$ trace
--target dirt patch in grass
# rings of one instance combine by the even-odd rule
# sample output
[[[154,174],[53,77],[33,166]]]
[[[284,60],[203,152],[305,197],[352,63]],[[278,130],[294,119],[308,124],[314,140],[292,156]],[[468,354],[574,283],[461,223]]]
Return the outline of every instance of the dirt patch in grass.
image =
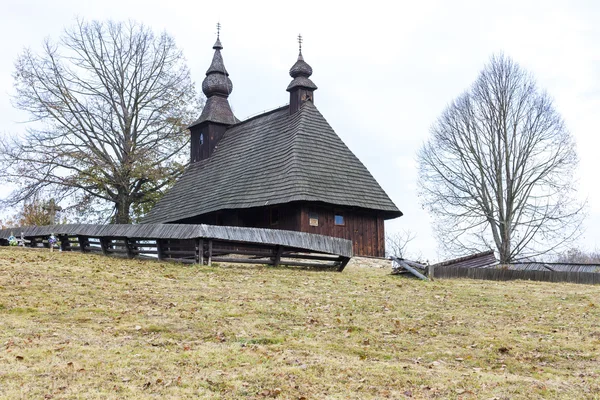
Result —
[[[390,268],[364,268],[371,263],[354,260],[343,273],[260,267],[205,267],[36,250],[0,248],[0,398],[178,398],[187,397],[225,399],[250,398],[314,399],[447,398],[521,398],[600,399],[600,287],[569,284],[451,280],[424,282],[389,275]]]

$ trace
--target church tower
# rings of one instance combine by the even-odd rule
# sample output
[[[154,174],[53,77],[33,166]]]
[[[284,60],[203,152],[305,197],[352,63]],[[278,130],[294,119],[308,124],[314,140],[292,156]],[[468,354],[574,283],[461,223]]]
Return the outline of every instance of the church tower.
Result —
[[[240,121],[234,115],[228,102],[228,98],[232,91],[233,86],[228,73],[225,67],[221,53],[223,47],[220,41],[220,24],[217,24],[217,39],[213,47],[215,51],[212,61],[202,85],[202,89],[207,98],[206,102],[200,117],[188,127],[191,132],[191,153],[190,162],[193,163],[206,159],[212,154],[216,146],[226,131],[227,127]]]
[[[289,107],[290,115],[298,111],[303,103],[309,101],[314,103],[314,91],[318,88],[309,78],[312,74],[312,68],[309,64],[305,62],[302,53],[302,38],[300,34],[298,37],[299,47],[299,55],[297,60],[290,70],[289,73],[293,79],[286,89],[290,94],[290,103]]]

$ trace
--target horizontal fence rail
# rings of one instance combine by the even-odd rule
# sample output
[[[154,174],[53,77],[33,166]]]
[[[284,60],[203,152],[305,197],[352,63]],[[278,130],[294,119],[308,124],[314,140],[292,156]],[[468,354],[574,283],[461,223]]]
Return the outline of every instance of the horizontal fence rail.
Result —
[[[8,245],[8,238],[13,235],[30,247],[49,248],[48,236],[53,235],[57,238],[61,251],[76,251],[97,253],[131,258],[135,257],[212,265],[211,262],[249,263],[257,264],[297,266],[343,270],[352,256],[352,242],[344,239],[302,232],[254,228],[202,225],[175,224],[109,225],[77,224],[27,227],[0,230],[0,245]]]
[[[550,271],[528,270],[515,270],[500,268],[470,268],[450,266],[436,266],[432,272],[430,266],[430,276],[433,271],[433,278],[465,278],[489,280],[501,281],[516,280],[525,280],[555,282],[566,282],[584,284],[600,284],[600,273],[588,272],[568,272]]]

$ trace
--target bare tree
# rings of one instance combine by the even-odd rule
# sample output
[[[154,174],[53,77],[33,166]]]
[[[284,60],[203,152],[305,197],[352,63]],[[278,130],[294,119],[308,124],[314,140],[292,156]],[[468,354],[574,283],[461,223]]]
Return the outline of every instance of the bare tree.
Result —
[[[501,55],[492,57],[470,89],[451,103],[431,128],[431,137],[418,153],[420,194],[423,205],[435,216],[438,239],[446,251],[452,254],[477,251],[487,248],[497,250],[501,263],[507,263],[519,257],[540,255],[567,245],[579,235],[584,206],[576,201],[573,174],[578,161],[573,140],[548,95],[537,88],[534,78],[508,57]]]
[[[560,263],[587,264],[600,264],[600,251],[596,249],[592,251],[587,251],[576,248],[571,248],[557,255],[556,259],[553,261]]]
[[[16,61],[14,105],[31,116],[30,127],[23,137],[3,138],[0,142],[0,164],[3,168],[2,180],[16,186],[4,205],[15,205],[37,197],[55,197],[59,200],[69,199],[72,208],[89,211],[92,205],[108,205],[112,210],[112,220],[117,223],[130,223],[132,209],[142,214],[181,173],[187,160],[188,135],[185,128],[198,113],[201,106],[182,53],[167,33],[156,35],[147,27],[136,23],[92,22],[78,21],[75,27],[67,30],[56,44],[47,39],[39,56],[27,48]]]
[[[408,257],[408,244],[416,238],[416,234],[409,230],[403,230],[405,231],[397,232],[386,235],[386,251],[387,255],[394,256],[400,258],[404,258]]]

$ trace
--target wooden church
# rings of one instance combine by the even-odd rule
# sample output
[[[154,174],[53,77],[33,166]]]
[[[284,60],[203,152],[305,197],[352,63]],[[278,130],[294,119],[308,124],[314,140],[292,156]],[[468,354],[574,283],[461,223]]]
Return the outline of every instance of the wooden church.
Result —
[[[228,99],[233,87],[222,58],[222,44],[217,36],[213,59],[201,87],[207,99],[201,115],[189,128],[191,132],[191,156],[190,165],[181,177],[144,219],[143,223],[183,223],[251,227],[292,230],[344,238],[352,240],[354,255],[383,257],[385,250],[384,220],[398,217],[402,214],[366,168],[337,135],[316,107],[314,93],[317,87],[311,80],[312,68],[304,60],[301,46],[297,61],[290,70],[292,80],[286,89],[290,95],[289,105],[240,121],[233,114]]]

